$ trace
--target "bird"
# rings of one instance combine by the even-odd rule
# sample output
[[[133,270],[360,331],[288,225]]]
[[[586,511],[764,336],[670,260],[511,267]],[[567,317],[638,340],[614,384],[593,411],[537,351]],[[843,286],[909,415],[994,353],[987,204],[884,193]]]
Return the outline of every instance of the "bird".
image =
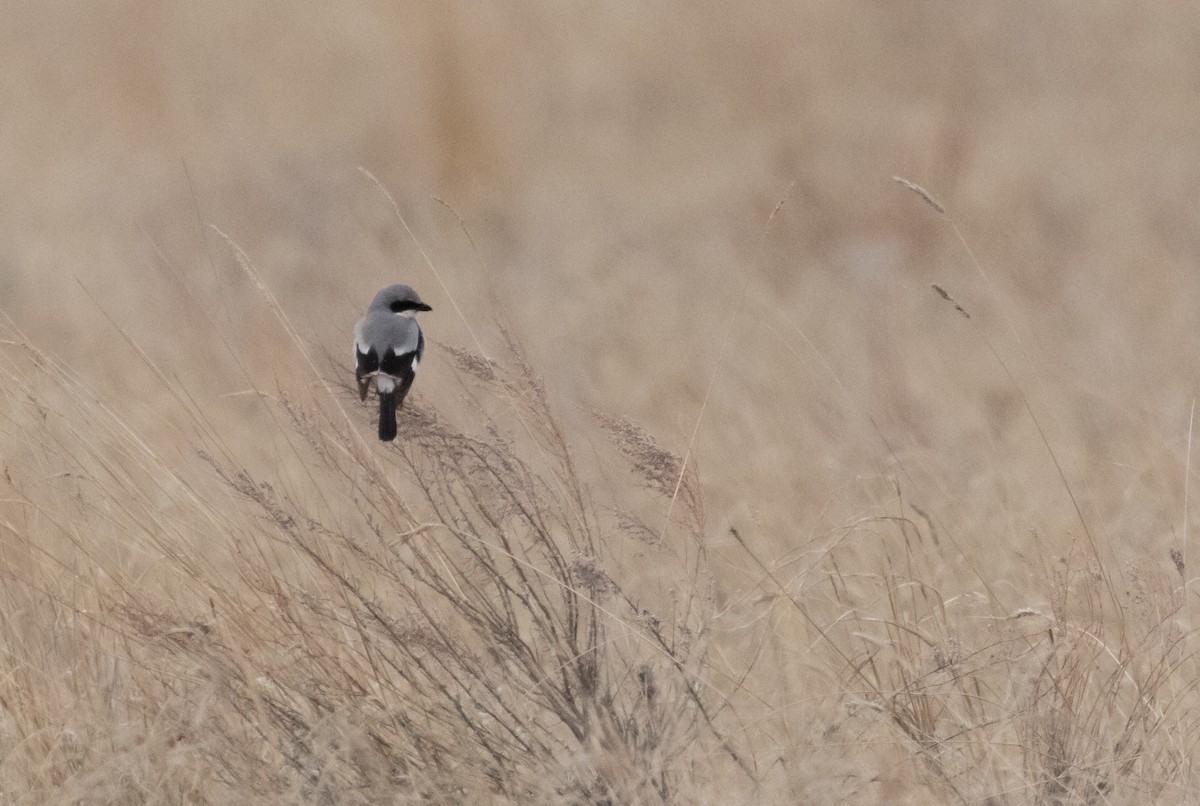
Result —
[[[425,342],[422,331],[415,318],[417,312],[432,311],[409,285],[395,284],[382,289],[375,296],[362,319],[358,321],[354,329],[355,373],[361,400],[365,400],[373,379],[380,404],[378,434],[380,441],[391,442],[397,433],[396,413],[409,391],[424,352]]]

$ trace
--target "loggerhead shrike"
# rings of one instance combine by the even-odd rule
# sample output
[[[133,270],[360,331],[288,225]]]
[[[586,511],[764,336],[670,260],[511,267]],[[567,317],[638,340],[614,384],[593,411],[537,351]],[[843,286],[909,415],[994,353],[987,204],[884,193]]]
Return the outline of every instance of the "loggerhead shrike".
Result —
[[[356,361],[356,376],[361,400],[365,399],[373,378],[380,403],[378,432],[379,440],[393,441],[397,435],[396,410],[403,402],[412,383],[424,350],[424,337],[414,315],[419,311],[431,311],[431,307],[423,302],[410,286],[399,284],[389,286],[377,293],[364,316],[356,325],[354,331],[354,345]]]

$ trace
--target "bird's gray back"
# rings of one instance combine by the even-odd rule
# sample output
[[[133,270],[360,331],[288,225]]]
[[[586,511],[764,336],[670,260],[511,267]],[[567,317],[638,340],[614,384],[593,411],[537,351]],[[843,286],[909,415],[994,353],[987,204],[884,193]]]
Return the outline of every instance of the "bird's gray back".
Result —
[[[385,308],[383,311],[372,311],[357,324],[356,331],[356,341],[365,348],[373,348],[377,355],[382,356],[389,347],[397,356],[416,351],[421,345],[420,329],[414,317],[395,314]]]

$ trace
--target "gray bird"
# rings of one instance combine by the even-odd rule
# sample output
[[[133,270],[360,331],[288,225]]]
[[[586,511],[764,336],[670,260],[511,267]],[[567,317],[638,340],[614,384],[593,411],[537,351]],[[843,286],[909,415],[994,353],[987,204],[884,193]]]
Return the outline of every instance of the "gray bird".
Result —
[[[424,351],[424,336],[415,318],[416,312],[432,310],[430,306],[422,302],[416,292],[407,285],[398,284],[387,287],[376,294],[365,315],[356,325],[354,331],[354,345],[356,361],[356,376],[361,400],[365,399],[373,378],[380,403],[378,434],[381,441],[393,441],[397,435],[396,410],[402,404],[410,388]]]

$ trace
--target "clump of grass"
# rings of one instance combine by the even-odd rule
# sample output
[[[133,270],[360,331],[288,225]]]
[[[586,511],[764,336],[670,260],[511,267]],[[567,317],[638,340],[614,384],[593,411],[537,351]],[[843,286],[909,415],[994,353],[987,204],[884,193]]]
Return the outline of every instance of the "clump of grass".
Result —
[[[1023,607],[1004,613],[1000,601],[980,584],[975,590],[941,571],[946,558],[925,530],[906,517],[883,516],[862,520],[802,576],[813,581],[800,587],[785,585],[772,565],[762,563],[765,576],[813,632],[812,645],[844,682],[845,721],[866,738],[901,743],[930,791],[947,802],[1078,804],[1163,802],[1179,799],[1191,788],[1190,758],[1194,748],[1195,636],[1184,629],[1184,592],[1168,562],[1159,570],[1126,569],[1132,586],[1122,603],[1125,623],[1115,624],[1099,572],[1072,559],[1043,564],[1042,575],[1050,608]],[[834,722],[827,733],[844,727]]]
[[[347,791],[367,802],[397,790],[428,802],[460,802],[468,796],[515,802],[665,802],[673,800],[699,747],[714,745],[734,765],[741,760],[713,721],[701,623],[683,623],[654,607],[607,563],[618,526],[601,521],[575,470],[569,447],[551,411],[540,383],[518,351],[505,367],[458,350],[464,388],[502,384],[513,393],[501,409],[523,433],[519,439],[481,405],[473,432],[452,425],[436,410],[413,403],[402,416],[396,450],[358,450],[340,418],[281,397],[321,493],[297,495],[211,454],[201,455],[256,524],[237,538],[241,579],[222,594],[229,602],[218,610],[220,626],[162,641],[161,618],[135,606],[126,607],[127,629],[159,663],[188,669],[225,702],[227,725],[253,734],[282,764],[273,776],[245,763],[246,743],[212,761],[239,775],[238,786],[293,788],[308,797],[346,802]],[[290,557],[291,571],[280,574],[280,557]]]
[[[698,776],[735,789],[752,786],[753,772],[728,734],[727,690],[737,687],[708,664],[709,620],[695,566],[675,568],[676,589],[668,593],[613,561],[629,527],[615,502],[596,507],[539,380],[510,336],[505,362],[450,348],[466,407],[458,422],[415,397],[402,413],[398,442],[385,447],[354,434],[371,421],[345,380],[328,383],[317,397],[280,389],[252,391],[273,425],[277,463],[254,462],[162,373],[152,373],[162,392],[183,403],[195,446],[158,445],[63,367],[16,334],[5,368],[10,397],[22,393],[30,405],[10,409],[11,428],[39,434],[28,454],[5,463],[6,500],[41,524],[23,529],[5,504],[3,523],[30,555],[50,523],[68,537],[29,561],[11,608],[77,624],[69,650],[35,666],[46,679],[24,691],[15,672],[0,688],[24,762],[10,753],[4,788],[13,793],[90,791],[107,802],[137,802],[139,792],[158,785],[178,797],[255,802],[377,803],[382,802],[667,803],[691,796]],[[18,490],[34,464],[69,467],[51,491]],[[74,710],[80,724],[56,735],[21,714],[61,714]],[[41,503],[83,479],[77,505],[49,513]],[[630,455],[636,478],[668,453]],[[686,484],[679,507],[701,524],[698,499]],[[657,576],[673,574],[674,554],[653,550]],[[82,589],[71,556],[92,565]],[[625,432],[652,446],[649,436],[627,423]],[[10,633],[6,645],[19,657],[22,640]],[[105,731],[121,738],[117,748],[97,739]],[[104,699],[86,698],[104,680]]]

